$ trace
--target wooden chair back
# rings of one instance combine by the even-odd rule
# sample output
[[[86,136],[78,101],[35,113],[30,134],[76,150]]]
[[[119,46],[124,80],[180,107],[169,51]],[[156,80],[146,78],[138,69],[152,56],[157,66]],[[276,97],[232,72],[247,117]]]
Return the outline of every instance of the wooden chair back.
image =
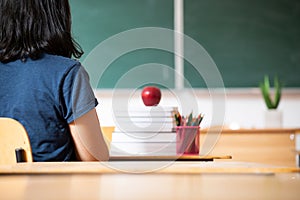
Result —
[[[23,126],[22,124],[15,120],[10,118],[0,118],[0,164],[12,164],[17,163],[17,157],[16,155],[22,156],[23,160],[23,162],[33,162],[31,147],[29,139],[27,132]]]

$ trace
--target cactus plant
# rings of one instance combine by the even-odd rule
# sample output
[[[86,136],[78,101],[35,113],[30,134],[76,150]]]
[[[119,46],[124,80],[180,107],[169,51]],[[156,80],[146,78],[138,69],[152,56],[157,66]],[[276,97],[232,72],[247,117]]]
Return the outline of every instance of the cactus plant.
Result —
[[[275,92],[273,100],[271,97],[270,84],[269,78],[267,75],[264,77],[264,81],[260,83],[260,88],[265,102],[268,109],[277,109],[278,106],[281,98],[281,90],[282,86],[280,82],[279,81],[278,77],[275,77],[274,80],[274,88]]]

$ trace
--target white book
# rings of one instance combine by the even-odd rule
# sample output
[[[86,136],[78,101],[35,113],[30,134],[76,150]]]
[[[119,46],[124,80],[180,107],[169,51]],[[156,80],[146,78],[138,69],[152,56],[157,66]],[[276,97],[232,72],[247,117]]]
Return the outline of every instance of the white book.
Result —
[[[119,117],[115,118],[115,121],[127,123],[175,123],[175,118],[173,117],[153,117],[155,118],[147,117]]]
[[[161,132],[172,132],[176,131],[176,127],[175,124],[166,123],[164,124],[157,124],[153,123],[149,124],[145,123],[144,124],[128,123],[116,123],[115,132],[152,132],[156,133]]]
[[[119,127],[119,129],[128,130],[132,129],[132,128],[140,130],[148,129],[156,131],[168,129],[169,130],[173,130],[173,128],[176,128],[176,124],[174,120],[165,120],[163,119],[159,120],[151,118],[145,118],[141,120],[140,119],[136,120],[122,118],[124,119],[122,119],[119,118],[115,120],[115,123],[116,127]]]
[[[141,118],[146,117],[172,117],[170,118],[174,117],[174,114],[178,111],[177,107],[169,107],[151,106],[148,107],[146,106],[142,107],[139,107],[129,108],[125,110],[115,110],[113,111],[113,115],[116,117],[126,117],[128,118],[133,117],[137,117]]]
[[[159,106],[129,106],[127,109],[123,109],[124,112],[124,110],[128,111],[132,111],[145,112],[145,111],[147,112],[151,111],[152,112],[160,112],[164,111],[162,112],[173,111],[177,111],[178,109],[178,107],[174,106],[161,106],[157,105]]]
[[[167,143],[169,142],[163,143],[116,143],[112,142],[110,146],[110,154],[111,156],[132,155],[176,155],[176,143]]]
[[[126,132],[128,133],[120,132],[113,132],[112,135],[112,142],[137,142],[135,143],[142,142],[146,143],[157,142],[176,142],[176,132],[167,132],[159,133],[139,132]]]

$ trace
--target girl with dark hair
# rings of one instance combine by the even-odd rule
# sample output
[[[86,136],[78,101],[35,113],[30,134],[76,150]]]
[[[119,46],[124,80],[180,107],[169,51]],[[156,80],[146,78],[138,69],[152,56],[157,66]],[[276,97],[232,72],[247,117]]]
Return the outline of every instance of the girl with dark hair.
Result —
[[[108,160],[108,149],[102,134],[95,107],[98,103],[91,88],[88,75],[80,63],[70,57],[79,58],[83,53],[80,47],[73,39],[71,35],[71,21],[70,8],[68,0],[0,0],[0,117],[9,117],[17,120],[24,125],[30,139],[34,161],[61,161],[84,160]]]

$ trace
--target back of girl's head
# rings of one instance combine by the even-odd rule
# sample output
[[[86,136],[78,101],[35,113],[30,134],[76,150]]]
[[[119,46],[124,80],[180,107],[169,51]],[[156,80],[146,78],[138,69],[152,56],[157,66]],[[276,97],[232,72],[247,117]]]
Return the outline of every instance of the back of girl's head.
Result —
[[[70,8],[68,0],[0,0],[0,62],[8,62],[19,59],[24,61],[28,58],[37,59],[44,53],[59,55],[67,57],[73,56],[79,58],[83,53],[80,47],[73,39],[71,35],[71,21]]]

